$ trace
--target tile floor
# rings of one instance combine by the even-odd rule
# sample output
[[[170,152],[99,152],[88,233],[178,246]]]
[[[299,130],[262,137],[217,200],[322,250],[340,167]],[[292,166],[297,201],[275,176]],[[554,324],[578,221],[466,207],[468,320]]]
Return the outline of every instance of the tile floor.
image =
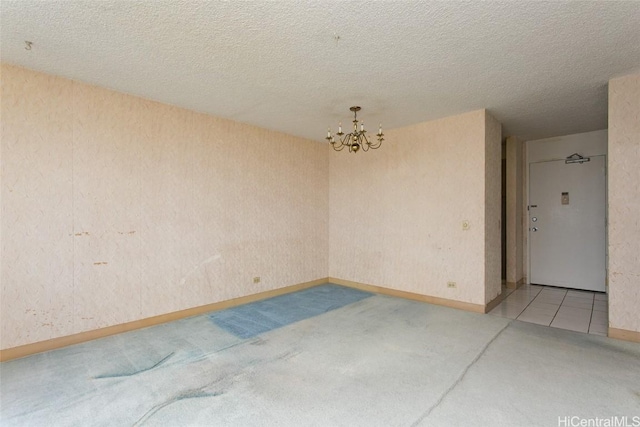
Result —
[[[603,293],[535,285],[523,285],[516,290],[508,289],[508,295],[490,314],[531,323],[591,334],[606,336],[608,328],[608,306],[607,295]]]

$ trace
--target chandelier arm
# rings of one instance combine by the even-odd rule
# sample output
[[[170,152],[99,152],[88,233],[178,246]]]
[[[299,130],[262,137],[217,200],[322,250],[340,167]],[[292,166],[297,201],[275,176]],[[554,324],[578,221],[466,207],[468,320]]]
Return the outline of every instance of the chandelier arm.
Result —
[[[345,145],[341,143],[340,144],[340,145],[333,144],[333,147],[334,151],[342,151],[345,147]]]
[[[385,134],[380,134],[382,133],[376,135],[377,137],[377,143],[373,143],[372,146],[373,149],[376,149],[380,147],[382,143],[383,139],[384,141],[383,135]]]

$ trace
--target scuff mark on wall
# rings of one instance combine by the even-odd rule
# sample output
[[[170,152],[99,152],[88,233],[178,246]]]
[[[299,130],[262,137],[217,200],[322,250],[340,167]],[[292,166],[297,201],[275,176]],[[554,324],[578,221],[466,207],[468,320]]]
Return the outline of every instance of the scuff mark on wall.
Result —
[[[94,262],[93,265],[106,265],[109,263],[107,262]]]

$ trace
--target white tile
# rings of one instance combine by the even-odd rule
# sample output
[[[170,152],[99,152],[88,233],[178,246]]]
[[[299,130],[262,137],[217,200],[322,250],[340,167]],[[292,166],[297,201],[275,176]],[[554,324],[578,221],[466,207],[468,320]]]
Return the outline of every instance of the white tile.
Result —
[[[566,295],[566,291],[558,291],[552,290],[550,291],[546,289],[542,289],[538,294],[538,296],[559,296],[563,297]]]
[[[535,301],[544,302],[548,303],[559,304],[563,301],[564,297],[565,296],[559,295],[560,296],[542,295],[538,295],[535,300]]]
[[[569,290],[567,293],[567,297],[583,298],[591,300],[593,300],[594,296],[594,292],[585,291],[573,290]]]
[[[540,291],[538,295],[541,296],[559,296],[563,297],[566,295],[566,291],[551,290],[547,289],[544,289]]]
[[[540,290],[526,289],[518,289],[513,292],[513,294],[518,295],[528,295],[535,296],[541,292]]]
[[[521,299],[513,298],[515,299],[506,298],[501,304],[505,306],[518,307],[520,307],[524,309],[531,301],[526,299]]]
[[[567,291],[566,289],[554,288],[550,287],[546,287],[540,292],[545,293],[560,293],[564,295],[565,295]]]
[[[517,318],[519,314],[517,313],[503,312],[495,311],[495,310],[491,312],[488,314],[495,316],[511,319],[515,319]]]
[[[514,293],[523,294],[537,294],[541,291],[537,289],[525,288],[519,288],[515,290],[514,289]]]
[[[560,306],[559,304],[555,304],[534,300],[527,308],[527,310],[531,309],[535,309],[539,311],[544,311],[553,315],[555,315],[557,312]]]
[[[595,300],[607,301],[608,299],[608,298],[607,294],[603,293],[595,293]]]
[[[562,306],[582,308],[591,310],[593,307],[593,301],[585,298],[580,298],[566,296],[562,302]]]
[[[543,318],[529,318],[525,317],[523,318],[519,317],[514,320],[522,321],[523,322],[536,324],[544,326],[550,326],[551,319]]]
[[[516,308],[518,309],[510,308],[504,308],[496,307],[496,308],[489,313],[489,314],[511,319],[515,319],[522,313],[523,309],[524,308]]]
[[[507,318],[514,319],[524,310],[524,306],[518,306],[508,305],[503,302],[489,312],[489,314]]]
[[[519,301],[515,300],[517,301],[510,301],[505,304],[506,306],[511,307],[518,307],[522,309],[523,310],[529,305],[531,304],[531,301]]]
[[[571,317],[560,317],[556,316],[550,326],[565,329],[584,333],[588,332],[589,326],[589,319],[582,319]]]
[[[554,313],[549,313],[548,311],[540,310],[535,308],[529,307],[521,314],[517,318],[517,320],[549,326],[554,317]]]
[[[596,323],[604,325],[608,325],[608,316],[606,313],[594,311],[592,314],[591,319],[591,324]]]
[[[594,311],[607,312],[608,310],[608,301],[596,300],[594,302],[593,309]]]
[[[534,287],[531,286],[527,287],[521,287],[516,290],[516,292],[525,292],[534,294],[538,294],[543,289],[540,287]]]
[[[592,311],[589,309],[577,307],[574,307],[562,305],[558,311],[557,316],[568,317],[591,318]]]
[[[505,299],[501,304],[505,305],[516,306],[522,306],[524,307],[530,303],[530,300],[521,298],[515,298],[511,296]]]
[[[529,297],[517,295],[512,295],[506,298],[505,301],[512,302],[523,303],[527,304],[532,301],[535,297]]]

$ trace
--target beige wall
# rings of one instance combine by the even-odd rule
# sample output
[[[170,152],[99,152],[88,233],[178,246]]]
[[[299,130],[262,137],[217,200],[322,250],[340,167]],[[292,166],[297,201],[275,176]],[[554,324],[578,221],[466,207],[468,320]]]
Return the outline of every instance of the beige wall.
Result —
[[[0,349],[8,348],[206,304],[329,276],[475,304],[485,304],[500,293],[500,125],[484,109],[391,131],[380,152],[354,154],[330,152],[326,145],[129,96],[12,66],[2,65],[1,117],[0,320]],[[640,240],[638,193],[640,148],[640,74],[612,80],[609,87],[609,269],[610,327],[640,332],[639,244]],[[470,221],[470,230],[462,231],[462,220]],[[446,288],[448,280],[457,282],[456,289]],[[252,284],[253,276],[261,276],[262,283]],[[507,145],[507,156],[519,156]],[[522,270],[516,264],[515,279]]]
[[[2,349],[117,324],[325,277],[328,270],[328,146],[319,143],[204,115],[12,66],[2,65],[1,194],[1,345]],[[262,283],[253,284],[252,277],[261,275]]]
[[[609,88],[608,192],[609,250],[609,324],[611,328],[640,332],[640,192],[639,188],[640,174],[640,74],[610,80]]]
[[[500,288],[500,125],[483,110],[389,131],[381,152],[351,154],[333,151],[330,156],[330,247],[329,276],[347,280],[443,298],[484,305]],[[461,225],[464,220],[470,221],[470,229],[464,232]],[[447,288],[447,281],[457,282],[457,289]]]
[[[506,197],[507,211],[506,224],[507,270],[506,281],[512,284],[516,284],[523,279],[523,184],[523,142],[515,136],[510,136],[506,141],[506,161],[507,159],[506,172],[507,176],[506,183]]]
[[[489,303],[501,293],[501,220],[501,195],[502,191],[501,184],[501,147],[502,133],[501,124],[485,111],[485,127],[484,144],[485,148],[484,165],[484,176],[474,178],[484,183],[485,192],[484,207],[485,211],[484,220],[484,241],[485,273],[484,277],[485,295],[485,303]]]
[[[500,293],[500,124],[483,110],[391,131],[381,151],[355,154],[330,152],[326,145],[177,108],[4,64],[2,68],[1,225],[1,345],[3,349],[141,319],[329,276],[481,305]],[[462,231],[462,220],[470,221],[470,230]],[[253,285],[252,277],[261,275],[262,283]],[[458,283],[455,289],[447,288],[448,280]]]

